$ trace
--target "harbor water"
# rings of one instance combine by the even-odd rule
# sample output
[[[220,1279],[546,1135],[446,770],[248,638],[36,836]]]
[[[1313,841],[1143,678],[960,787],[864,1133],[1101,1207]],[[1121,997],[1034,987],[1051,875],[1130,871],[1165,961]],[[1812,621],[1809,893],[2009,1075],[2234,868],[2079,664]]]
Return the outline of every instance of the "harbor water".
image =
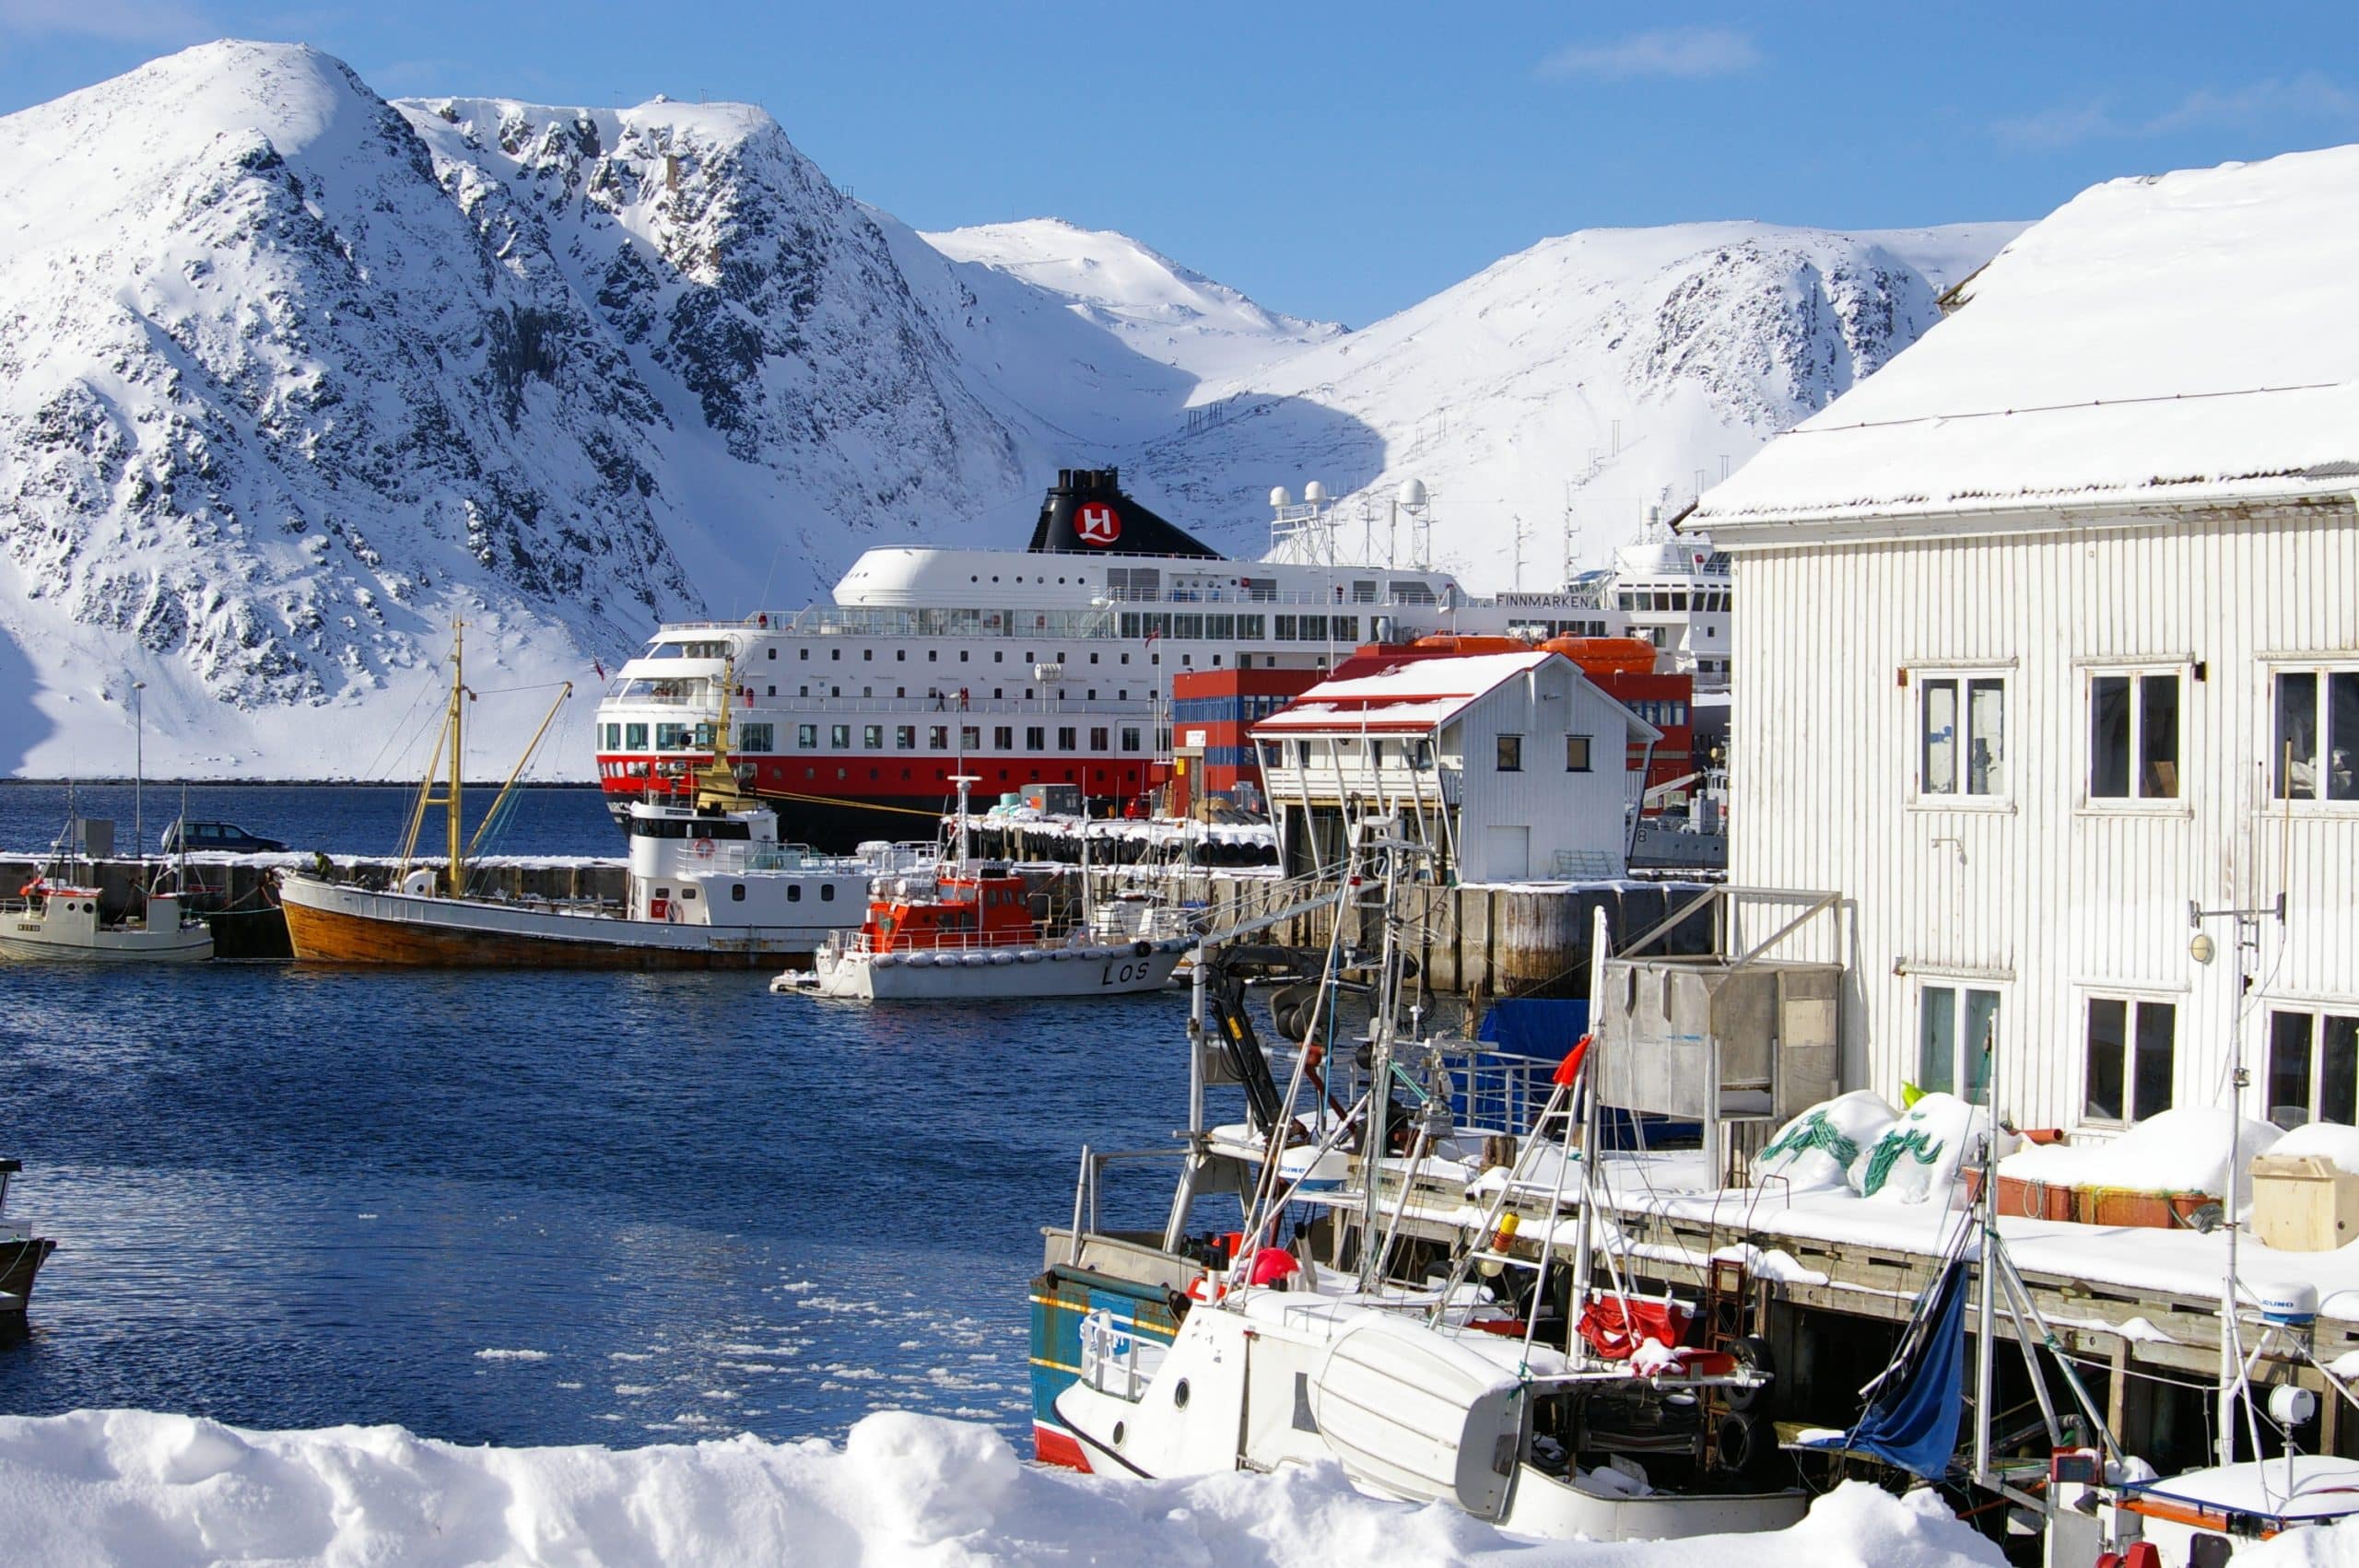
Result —
[[[1184,997],[874,1009],[768,995],[766,976],[322,970],[281,964],[219,964],[183,970],[0,966],[0,1152],[25,1161],[8,1208],[62,1244],[39,1278],[28,1340],[0,1348],[0,1411],[37,1414],[115,1405],[194,1412],[261,1428],[384,1422],[461,1442],[633,1444],[745,1431],[769,1437],[837,1434],[873,1408],[905,1408],[989,1421],[1021,1441],[1027,1421],[1027,1285],[1042,1260],[1039,1227],[1069,1214],[1079,1148],[1167,1146],[1185,1103]],[[337,819],[333,791],[230,791],[205,811],[309,848],[313,837],[258,795],[314,795],[334,848],[367,848],[369,802]],[[537,853],[614,853],[621,843],[590,790],[534,793],[587,800],[589,831],[549,830]],[[1130,1218],[1156,1224],[1168,1186],[1138,1176]]]

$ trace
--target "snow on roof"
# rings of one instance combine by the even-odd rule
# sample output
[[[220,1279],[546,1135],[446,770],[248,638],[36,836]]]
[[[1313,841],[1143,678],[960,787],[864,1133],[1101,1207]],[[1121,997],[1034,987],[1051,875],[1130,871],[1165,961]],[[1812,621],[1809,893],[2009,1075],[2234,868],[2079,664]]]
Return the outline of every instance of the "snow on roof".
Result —
[[[2351,275],[2359,263],[2359,146],[2095,185],[2018,238],[1961,290],[1969,302],[1880,371],[1785,435],[1702,498],[1690,521],[1732,543],[1744,524],[2005,509],[2029,504],[2231,502],[2359,489],[2359,319],[2348,308]]]
[[[1564,655],[1535,649],[1530,651],[1422,658],[1406,661],[1371,673],[1331,680],[1311,687],[1293,702],[1252,726],[1254,733],[1349,731],[1427,732],[1452,720],[1482,696]],[[1634,733],[1659,733],[1624,709]]]

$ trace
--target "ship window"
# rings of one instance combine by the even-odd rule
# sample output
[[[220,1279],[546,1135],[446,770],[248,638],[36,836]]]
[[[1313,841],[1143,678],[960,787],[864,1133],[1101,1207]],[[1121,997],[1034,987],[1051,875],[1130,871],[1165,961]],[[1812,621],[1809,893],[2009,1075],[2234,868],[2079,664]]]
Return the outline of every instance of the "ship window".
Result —
[[[1355,580],[1351,586],[1351,601],[1356,603],[1374,603],[1377,599],[1377,582],[1370,580]]]
[[[766,696],[771,697],[775,697],[777,694],[777,688],[775,685],[771,684],[767,685]]]
[[[851,727],[847,724],[838,724],[830,726],[830,743],[834,748],[848,748],[851,743]]]
[[[817,726],[814,724],[799,724],[796,732],[796,746],[803,749],[815,749],[817,744]]]
[[[1133,727],[1125,727],[1121,731],[1121,749],[1127,753],[1134,753],[1140,750],[1140,729]]]
[[[810,651],[808,648],[802,648],[798,649],[798,655],[799,659],[804,661],[808,661]]]
[[[1097,698],[1097,688],[1086,688],[1086,700],[1094,702]]]
[[[693,901],[698,899],[699,895],[698,889],[694,886],[690,885],[681,887],[679,896],[682,901]]]
[[[861,650],[863,661],[873,661],[874,649],[865,648]]]
[[[777,650],[775,646],[766,649],[766,657],[771,661],[775,661],[777,656]]]
[[[898,749],[914,749],[916,744],[916,727],[904,725],[896,727],[896,744]]]
[[[773,749],[773,725],[768,722],[742,723],[736,726],[736,749],[752,753],[770,753]]]
[[[830,659],[834,661],[840,661],[841,652],[840,649],[830,649]]]
[[[1060,751],[1070,752],[1076,749],[1076,727],[1059,727],[1057,731],[1057,747]]]
[[[1026,730],[1026,749],[1033,751],[1044,750],[1046,746],[1046,727],[1037,726],[1028,726]]]
[[[789,902],[800,902],[802,895],[802,889],[799,884],[790,883],[787,890]]]
[[[1004,750],[1013,749],[1014,742],[1014,732],[1012,727],[1004,726],[995,726],[992,731],[993,745],[995,749]]]
[[[946,750],[948,746],[948,729],[945,726],[929,726],[928,731],[928,747],[935,751]]]
[[[836,889],[834,883],[822,883],[820,889],[821,901],[831,901],[835,898]]]
[[[863,745],[864,749],[882,749],[884,745],[884,727],[880,725],[867,725],[863,727]]]
[[[1089,655],[1089,662],[1093,664],[1099,662],[1099,654],[1096,651],[1092,651]]]
[[[644,723],[630,723],[625,726],[625,749],[631,751],[645,751],[648,744],[648,726]]]
[[[1101,753],[1109,749],[1109,729],[1102,727],[1092,727],[1090,731],[1090,750]]]

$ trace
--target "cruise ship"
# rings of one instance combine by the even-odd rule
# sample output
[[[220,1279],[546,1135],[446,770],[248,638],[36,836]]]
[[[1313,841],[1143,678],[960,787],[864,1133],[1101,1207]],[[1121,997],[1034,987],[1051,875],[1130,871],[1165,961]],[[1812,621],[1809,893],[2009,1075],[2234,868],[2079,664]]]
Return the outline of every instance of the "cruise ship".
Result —
[[[724,690],[730,691],[733,759],[748,788],[779,805],[793,837],[824,846],[932,835],[963,773],[986,799],[1040,783],[1074,784],[1088,799],[1128,806],[1160,783],[1168,769],[1171,681],[1181,671],[1226,668],[1331,668],[1362,645],[1404,643],[1437,633],[1552,637],[1623,635],[1642,618],[1616,611],[1593,584],[1477,599],[1446,571],[1339,559],[1334,512],[1314,483],[1299,501],[1274,490],[1271,553],[1262,560],[1228,559],[1121,491],[1116,469],[1060,471],[1024,551],[886,546],[863,553],[821,605],[732,621],[668,624],[613,677],[596,717],[598,774],[617,816],[635,800],[686,792],[710,748]],[[1402,506],[1422,511],[1426,496],[1414,480],[1403,486]]]

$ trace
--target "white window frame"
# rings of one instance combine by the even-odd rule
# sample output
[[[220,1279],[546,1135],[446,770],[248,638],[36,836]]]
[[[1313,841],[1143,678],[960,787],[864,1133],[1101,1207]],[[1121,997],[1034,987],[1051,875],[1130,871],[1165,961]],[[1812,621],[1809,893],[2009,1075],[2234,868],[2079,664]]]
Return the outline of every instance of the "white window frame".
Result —
[[[2359,815],[2359,793],[2349,799],[2326,799],[2326,773],[2330,770],[2334,741],[2328,676],[2359,674],[2359,654],[2282,654],[2267,657],[2263,664],[2264,687],[2261,696],[2264,778],[2268,779],[2270,807],[2282,812],[2289,805],[2295,814]],[[2286,797],[2280,776],[2282,754],[2279,742],[2278,685],[2281,676],[2306,674],[2318,676],[2318,738],[2312,797]],[[2359,759],[2359,736],[2353,736],[2343,749],[2347,758]]]
[[[2095,986],[2077,989],[2074,1030],[2079,1069],[2078,1125],[2095,1128],[2127,1128],[2175,1106],[2181,1059],[2177,1024],[2187,1011],[2188,1000],[2184,995],[2114,986]],[[2123,1114],[2118,1118],[2089,1113],[2088,1063],[2092,1006],[2104,1000],[2125,1004],[2122,1082]],[[2142,1106],[2135,1100],[2138,1024],[2141,1010],[2149,1007],[2169,1007],[2173,1012],[2170,1098],[2160,1106]]]
[[[2015,809],[2013,785],[2018,766],[2011,746],[2014,727],[2009,717],[2013,705],[2014,668],[2007,662],[1915,664],[1907,668],[1908,802],[1913,808],[1936,811],[2011,812]],[[1969,778],[1972,741],[1970,711],[1973,685],[1994,681],[1999,686],[2001,788],[1978,793],[1961,788],[1940,791],[1927,788],[1928,712],[1932,686],[1942,684],[1953,685],[1959,707],[1952,723],[1961,732],[1953,763],[1954,776],[1962,787]]]
[[[2090,662],[2082,668],[2080,723],[2082,755],[2077,803],[2080,810],[2097,814],[2190,815],[2188,765],[2193,748],[2190,743],[2194,666],[2191,661],[2144,661]],[[2170,677],[2178,683],[2178,731],[2177,751],[2177,793],[2165,796],[2140,794],[2144,718],[2142,682],[2155,677]],[[2130,680],[2130,731],[2128,741],[2130,792],[2124,795],[2097,795],[2094,790],[2096,763],[2095,683],[2103,677]]]
[[[1920,1089],[1935,1090],[1925,1072],[1926,1020],[1929,994],[1945,992],[1950,998],[1952,1041],[1947,1092],[1964,1099],[1970,1097],[1960,1091],[1972,1083],[1972,1064],[1979,1051],[1979,1043],[1969,1038],[1966,1024],[1969,1012],[1966,993],[1980,993],[1993,998],[1994,1039],[1982,1095],[1970,1103],[1988,1105],[1989,1086],[1996,1074],[1996,1059],[2005,1037],[2006,997],[2003,989],[1987,978],[1929,974],[1919,977],[1910,1078]]]
[[[2264,999],[2259,1009],[2262,1020],[2259,1118],[2274,1121],[2278,1106],[2271,1102],[2278,1016],[2282,1014],[2306,1017],[2309,1023],[2306,1101],[2302,1107],[2302,1122],[2321,1121],[2320,1099],[2325,1081],[2323,1056],[2329,1020],[2359,1021],[2359,1000],[2316,1000],[2304,998]],[[2344,1125],[2359,1124],[2359,1106],[2354,1106],[2354,1121]]]

